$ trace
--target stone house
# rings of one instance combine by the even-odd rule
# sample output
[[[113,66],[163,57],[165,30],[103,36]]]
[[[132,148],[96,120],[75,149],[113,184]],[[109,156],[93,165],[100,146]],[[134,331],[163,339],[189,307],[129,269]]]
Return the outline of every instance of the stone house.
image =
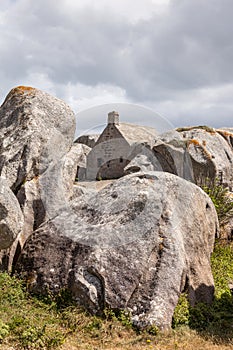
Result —
[[[129,163],[140,151],[144,147],[152,147],[157,133],[154,128],[125,123],[120,123],[118,112],[113,111],[108,114],[108,121],[107,125],[97,140],[94,146],[87,157],[86,180],[105,179],[115,179],[125,175],[125,168]]]

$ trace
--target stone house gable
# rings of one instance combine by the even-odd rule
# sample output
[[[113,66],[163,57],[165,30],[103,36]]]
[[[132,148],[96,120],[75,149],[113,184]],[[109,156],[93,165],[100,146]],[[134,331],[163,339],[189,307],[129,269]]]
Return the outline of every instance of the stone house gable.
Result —
[[[87,157],[87,167],[86,176],[87,180],[104,179],[115,179],[123,176],[125,168],[131,160],[133,152],[132,151],[136,144],[147,144],[151,147],[153,145],[156,135],[155,129],[126,123],[119,123],[119,114],[114,111],[108,114],[108,124],[101,134]]]
[[[95,144],[95,146],[106,141],[112,140],[115,139],[121,139],[126,141],[128,145],[130,144],[127,140],[125,136],[121,133],[119,129],[119,125],[111,124],[107,124],[106,128],[103,131],[97,140]]]

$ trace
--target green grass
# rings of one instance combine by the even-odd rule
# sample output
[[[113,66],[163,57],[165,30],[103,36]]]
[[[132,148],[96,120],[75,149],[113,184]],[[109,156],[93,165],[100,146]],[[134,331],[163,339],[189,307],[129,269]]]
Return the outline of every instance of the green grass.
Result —
[[[127,334],[126,340],[130,333],[134,340],[142,340],[144,336],[138,336],[133,329],[128,315],[122,311],[115,313],[111,310],[106,310],[103,318],[89,315],[88,313],[74,305],[70,295],[67,291],[63,291],[56,298],[49,295],[47,297],[33,296],[28,293],[22,281],[5,273],[0,273],[0,348],[6,349],[7,344],[13,345],[17,349],[49,349],[58,348],[70,337],[76,338],[77,348],[79,348],[78,344],[99,342],[101,343],[107,338],[111,339],[119,336],[119,334]]]
[[[26,291],[21,281],[14,277],[10,277],[7,273],[0,273],[0,340],[2,341],[6,338],[8,338],[20,348],[27,349],[40,349],[44,348],[48,349],[61,344],[65,337],[65,331],[61,326],[55,304],[51,303],[47,304],[36,298],[30,297]]]
[[[217,243],[212,258],[212,268],[216,286],[215,299],[212,305],[199,304],[194,308],[190,308],[186,294],[182,294],[174,314],[173,323],[174,329],[170,335],[161,335],[156,328],[147,332],[138,332],[134,330],[127,314],[123,312],[115,313],[111,310],[106,310],[104,318],[93,316],[73,305],[69,294],[65,290],[55,299],[50,296],[42,298],[29,295],[22,281],[5,273],[0,273],[0,349],[9,350],[11,345],[16,350],[51,349],[55,348],[64,349],[146,349],[153,348],[159,344],[159,349],[173,349],[179,343],[179,349],[194,349],[195,342],[204,349],[213,349],[215,345],[214,341],[228,347],[233,337],[233,302],[228,283],[233,281],[233,249],[229,246],[222,246]],[[187,345],[186,337],[192,337],[193,344]],[[195,334],[201,334],[200,338]],[[184,325],[186,330],[184,335]],[[194,329],[196,333],[192,333]]]
[[[72,349],[103,349],[107,348],[130,349],[138,349],[147,348],[159,344],[161,350],[165,349],[178,348],[176,336],[182,337],[182,327],[186,327],[185,337],[193,337],[193,348],[191,346],[186,347],[186,340],[182,338],[181,349],[195,349],[195,342],[203,348],[212,349],[216,342],[228,346],[233,338],[233,298],[228,284],[233,282],[233,246],[216,243],[214,251],[211,258],[212,270],[215,282],[215,295],[214,302],[210,305],[200,303],[194,308],[190,307],[186,293],[181,295],[174,313],[173,321],[174,343],[171,336],[161,336],[157,328],[153,327],[146,332],[138,332],[133,328],[128,315],[121,311],[117,313],[110,310],[105,310],[105,317],[101,318],[90,315],[73,304],[71,296],[65,289],[55,298],[50,295],[43,297],[30,295],[22,281],[5,273],[0,273],[0,349],[9,350],[8,345],[18,350],[23,349],[27,350],[60,348],[65,342],[63,349],[68,348],[72,345]],[[224,208],[225,189],[215,186],[214,195],[215,204]],[[200,340],[191,330],[197,331],[203,339],[208,339],[206,343]],[[223,213],[222,208],[219,213]],[[166,345],[171,344],[171,348]]]
[[[224,342],[233,339],[233,300],[229,285],[229,284],[233,284],[233,248],[229,241],[228,245],[220,243],[222,239],[221,236],[219,242],[216,242],[214,250],[211,259],[211,266],[215,284],[215,295],[213,303],[209,305],[202,303],[195,306],[195,308],[190,307],[187,294],[185,292],[180,296],[179,301],[174,313],[173,320],[173,328],[185,325],[207,336],[214,337]],[[229,196],[228,188],[224,187],[217,178],[212,182],[208,179],[206,179],[205,184],[202,184],[202,188],[210,197],[215,207],[218,217],[220,225],[226,223],[233,215],[233,202],[232,197]]]
[[[209,305],[202,303],[198,304],[195,308],[190,307],[187,296],[186,294],[182,294],[179,300],[179,302],[175,310],[173,321],[173,327],[178,327],[182,325],[187,325],[192,329],[194,329],[206,336],[213,337],[223,342],[227,342],[231,339],[233,339],[233,300],[229,286],[229,283],[233,282],[233,250],[231,246],[223,246],[217,243],[211,258],[212,271],[213,273],[215,284],[215,297],[213,303]]]

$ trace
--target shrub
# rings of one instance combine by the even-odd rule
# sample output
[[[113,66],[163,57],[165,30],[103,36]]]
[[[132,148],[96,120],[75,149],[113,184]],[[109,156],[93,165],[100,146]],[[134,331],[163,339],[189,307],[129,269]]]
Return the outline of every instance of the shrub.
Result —
[[[208,194],[212,201],[216,209],[220,225],[224,224],[225,223],[229,220],[229,218],[233,216],[233,200],[229,195],[229,189],[221,184],[220,183],[218,179],[215,179],[212,183],[211,181],[207,179],[205,184],[201,186],[204,191]]]
[[[185,325],[189,325],[190,314],[189,309],[189,304],[188,300],[187,295],[186,293],[182,293],[180,297],[177,305],[174,312],[172,326],[174,328],[178,326]]]

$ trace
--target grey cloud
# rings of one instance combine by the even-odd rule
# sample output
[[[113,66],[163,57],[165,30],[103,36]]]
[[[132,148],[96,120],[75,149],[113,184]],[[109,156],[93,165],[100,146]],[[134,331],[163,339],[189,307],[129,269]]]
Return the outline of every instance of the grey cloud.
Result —
[[[100,84],[108,84],[115,85],[125,90],[129,101],[144,104],[159,106],[168,101],[173,101],[174,108],[179,105],[175,103],[184,97],[184,108],[171,113],[172,117],[178,119],[177,113],[183,113],[190,112],[190,108],[185,105],[192,96],[187,96],[187,91],[197,91],[201,88],[233,83],[233,68],[232,64],[233,54],[232,39],[233,31],[232,20],[233,2],[229,0],[214,0],[210,1],[196,0],[171,0],[169,10],[160,16],[154,14],[150,19],[133,22],[100,7],[98,11],[94,8],[87,6],[75,11],[70,11],[63,0],[57,0],[25,1],[17,0],[8,7],[5,23],[0,26],[2,32],[0,42],[0,78],[7,89],[17,81],[24,81],[26,76],[33,73],[43,73],[52,81],[58,94],[63,90],[60,86],[65,86],[69,83],[73,84],[80,83],[92,86]],[[208,109],[204,106],[196,106],[191,114],[208,115],[213,112],[230,115],[233,110],[233,104],[222,109],[214,106]]]
[[[233,11],[233,3],[229,1],[224,1],[220,2],[216,0],[211,2],[198,0],[192,1],[184,1],[174,1],[169,13],[165,19],[165,23],[160,23],[156,26],[151,25],[145,34],[146,37],[150,38],[150,48],[147,52],[142,51],[141,57],[137,56],[139,59],[138,67],[141,68],[141,76],[148,78],[152,88],[157,85],[161,89],[180,91],[188,89],[198,88],[219,83],[224,83],[232,81],[232,77],[233,69],[231,63],[233,51],[231,45],[231,39],[233,28],[231,24],[231,19],[228,13]],[[153,89],[152,94],[151,98],[153,98]]]

